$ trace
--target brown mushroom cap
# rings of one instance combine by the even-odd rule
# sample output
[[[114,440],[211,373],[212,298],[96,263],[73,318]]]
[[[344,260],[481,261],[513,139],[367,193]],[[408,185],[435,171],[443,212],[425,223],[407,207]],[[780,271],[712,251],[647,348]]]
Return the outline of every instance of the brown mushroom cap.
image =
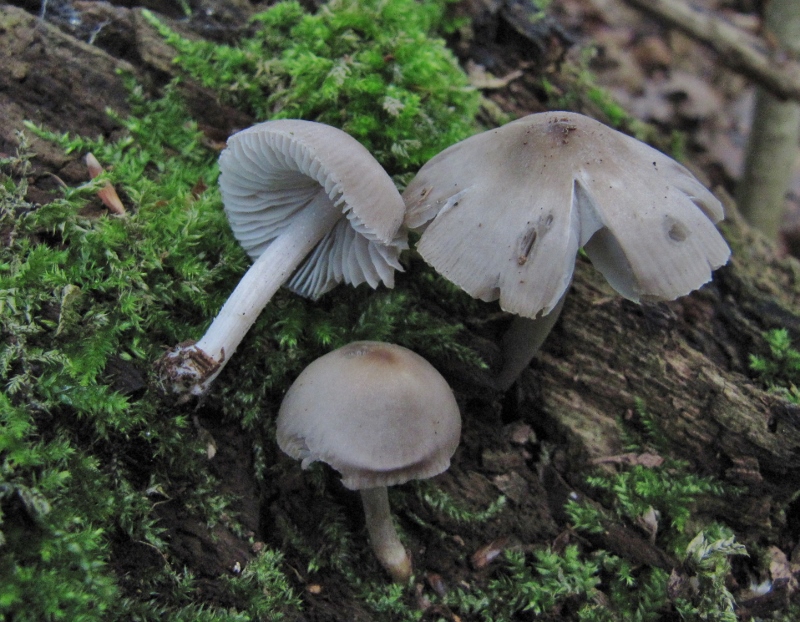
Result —
[[[406,226],[424,231],[416,249],[437,271],[475,297],[487,301],[499,299],[502,309],[531,318],[551,312],[571,282],[577,250],[583,245],[590,260],[620,294],[634,301],[672,300],[693,290],[710,280],[712,271],[727,262],[731,251],[713,224],[724,217],[722,205],[685,167],[647,145],[583,115],[566,112],[550,112],[531,115],[467,139],[443,151],[423,166],[403,195],[407,207]]]
[[[351,343],[312,362],[293,383],[283,400],[277,422],[277,439],[282,451],[302,462],[304,468],[314,461],[323,461],[339,471],[345,487],[355,490],[400,484],[412,479],[428,478],[446,470],[459,441],[461,425],[460,413],[449,385],[430,363],[410,350],[393,344],[365,341]]]

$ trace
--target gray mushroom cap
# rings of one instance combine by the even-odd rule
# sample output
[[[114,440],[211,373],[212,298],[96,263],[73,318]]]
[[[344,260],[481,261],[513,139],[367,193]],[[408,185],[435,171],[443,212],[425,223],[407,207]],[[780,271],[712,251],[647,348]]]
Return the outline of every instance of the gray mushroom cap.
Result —
[[[406,232],[401,226],[405,206],[391,179],[370,153],[356,140],[341,130],[320,123],[298,120],[276,120],[259,124],[231,136],[219,159],[220,175],[219,183],[227,215],[235,236],[252,258],[256,259],[284,231],[291,226],[292,219],[306,207],[320,200],[326,200],[330,210],[339,210],[342,216],[295,272],[285,286],[309,298],[316,298],[342,281],[355,285],[367,282],[374,288],[381,282],[392,287],[395,269],[401,269],[398,259],[399,252],[406,247]]]
[[[277,424],[277,443],[285,453],[302,461],[303,469],[315,461],[323,461],[339,471],[345,487],[355,490],[400,484],[412,479],[428,478],[445,471],[459,442],[461,426],[460,412],[449,385],[430,363],[410,350],[393,344],[365,341],[349,344],[314,361],[300,374],[287,393],[280,408]]]
[[[724,217],[722,205],[685,167],[647,145],[583,115],[566,112],[550,112],[531,115],[467,139],[442,152],[425,164],[403,194],[407,209],[406,226],[424,232],[416,249],[437,271],[475,297],[487,301],[499,299],[502,309],[528,317],[550,313],[571,283],[577,251],[582,245],[591,261],[620,294],[634,301],[670,300],[690,292],[710,280],[712,271],[726,263],[731,251],[713,224]]]

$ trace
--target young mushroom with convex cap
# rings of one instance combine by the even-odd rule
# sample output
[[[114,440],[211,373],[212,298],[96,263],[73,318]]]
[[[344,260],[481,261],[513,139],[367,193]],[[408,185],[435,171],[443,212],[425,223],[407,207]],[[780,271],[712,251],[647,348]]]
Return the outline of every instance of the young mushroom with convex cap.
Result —
[[[195,343],[181,344],[162,357],[158,364],[162,380],[170,391],[187,396],[204,394],[278,288],[283,284],[305,297],[316,298],[342,281],[355,285],[366,282],[374,288],[381,282],[392,288],[400,250],[406,248],[406,231],[401,226],[405,207],[389,175],[361,144],[339,129],[319,123],[299,120],[280,120],[261,123],[231,136],[219,160],[220,173],[219,184],[226,212],[235,236],[254,261],[202,338]]]
[[[360,491],[371,545],[378,559],[395,581],[405,584],[412,573],[411,559],[399,539],[390,514],[387,486],[398,485],[413,479],[425,479],[445,471],[459,442],[461,426],[460,412],[449,385],[430,363],[410,350],[397,345],[371,341],[350,343],[315,360],[303,371],[289,389],[281,405],[277,422],[277,438],[280,448],[306,468],[315,461],[325,462],[341,473],[344,487]]]
[[[503,341],[505,364],[495,382],[497,388],[508,389],[528,364],[557,319],[572,278],[576,256],[580,246],[617,293],[635,302],[672,300],[702,286],[711,279],[712,271],[727,263],[731,251],[714,225],[725,216],[721,204],[686,168],[650,146],[583,115],[567,112],[547,112],[528,116],[467,139],[447,149],[425,164],[405,190],[406,226],[422,233],[417,249],[426,262],[473,297],[486,301],[498,300],[502,309],[517,315]]]

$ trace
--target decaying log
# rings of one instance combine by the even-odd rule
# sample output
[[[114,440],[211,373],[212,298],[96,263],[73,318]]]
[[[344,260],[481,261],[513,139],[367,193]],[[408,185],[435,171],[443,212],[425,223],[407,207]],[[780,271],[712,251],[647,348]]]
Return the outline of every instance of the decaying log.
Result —
[[[80,136],[114,138],[123,129],[108,110],[123,118],[130,114],[130,94],[125,82],[125,76],[133,76],[138,83],[153,89],[177,74],[178,68],[171,63],[176,53],[143,17],[141,9],[129,9],[97,3],[93,10],[103,12],[92,16],[102,25],[104,36],[89,44],[17,7],[6,5],[0,7],[0,98],[0,153],[12,153],[18,141],[15,133],[24,129],[24,122],[31,122],[51,130]],[[188,80],[181,88],[187,105],[212,143],[222,145],[231,132],[252,125],[252,119],[245,114],[221,103],[210,91]],[[28,134],[39,165],[48,172],[57,174],[68,183],[79,183],[89,178],[83,165],[62,171],[74,158],[65,157],[62,150]]]
[[[712,475],[746,490],[730,509],[717,509],[737,523],[758,531],[780,529],[780,508],[794,493],[800,477],[800,408],[763,388],[748,370],[748,355],[766,353],[762,333],[774,327],[787,327],[797,341],[800,330],[800,263],[793,259],[777,260],[767,244],[735,216],[724,228],[735,252],[730,264],[717,272],[713,282],[687,297],[671,303],[635,305],[619,298],[587,263],[580,263],[559,324],[521,381],[520,413],[538,429],[564,442],[569,461],[574,467],[589,460],[624,453],[621,421],[637,422],[639,403],[662,436],[657,442],[672,455],[687,459],[698,473]]]
[[[0,151],[11,152],[17,141],[13,132],[24,129],[23,122],[30,121],[62,132],[66,131],[87,136],[109,135],[120,127],[107,113],[108,107],[123,115],[130,112],[121,72],[138,75],[134,65],[116,58],[95,47],[79,41],[17,7],[5,6],[0,9],[0,96]],[[35,148],[40,158],[54,168],[65,163],[62,151],[43,141],[36,141]]]

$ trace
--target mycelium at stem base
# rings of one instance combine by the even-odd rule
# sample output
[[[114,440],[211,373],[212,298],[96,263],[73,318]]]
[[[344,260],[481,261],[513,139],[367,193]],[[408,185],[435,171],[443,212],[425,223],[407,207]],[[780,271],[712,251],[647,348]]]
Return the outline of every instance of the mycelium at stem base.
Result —
[[[277,290],[287,281],[298,266],[343,215],[329,208],[330,199],[321,191],[292,222],[291,226],[268,246],[245,274],[202,338],[195,343],[180,344],[163,356],[157,365],[168,391],[181,394],[187,399],[191,396],[202,396],[230,358],[248,331]]]
[[[407,583],[412,573],[412,562],[405,548],[400,541],[393,523],[388,498],[388,492],[385,486],[363,489],[360,492],[365,513],[366,523],[371,545],[377,558],[395,582],[403,584]]]

